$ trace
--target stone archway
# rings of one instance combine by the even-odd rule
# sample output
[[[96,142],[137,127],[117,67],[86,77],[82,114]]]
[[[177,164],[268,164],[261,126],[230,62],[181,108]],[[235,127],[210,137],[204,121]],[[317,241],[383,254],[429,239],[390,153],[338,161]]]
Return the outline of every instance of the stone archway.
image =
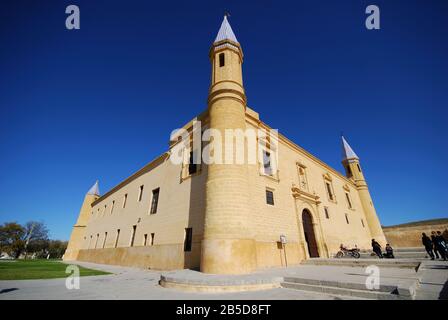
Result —
[[[305,208],[302,212],[302,222],[305,240],[307,244],[309,256],[311,258],[319,257],[318,245],[317,244],[314,227],[313,223],[313,219],[311,213],[306,209]]]

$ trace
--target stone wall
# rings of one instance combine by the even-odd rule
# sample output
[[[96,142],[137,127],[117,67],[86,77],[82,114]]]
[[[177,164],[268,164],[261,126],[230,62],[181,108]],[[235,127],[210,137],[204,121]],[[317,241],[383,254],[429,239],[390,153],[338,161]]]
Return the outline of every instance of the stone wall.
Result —
[[[432,231],[439,231],[443,232],[444,230],[448,229],[448,223],[444,223],[440,224],[434,224],[411,226],[401,226],[383,227],[386,238],[392,247],[418,247],[422,246],[421,239],[423,231],[429,236]]]

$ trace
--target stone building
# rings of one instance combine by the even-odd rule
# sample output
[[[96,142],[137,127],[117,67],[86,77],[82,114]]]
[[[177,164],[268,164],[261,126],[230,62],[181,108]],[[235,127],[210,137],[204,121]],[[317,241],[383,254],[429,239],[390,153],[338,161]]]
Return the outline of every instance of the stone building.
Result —
[[[195,268],[207,273],[223,273],[230,274],[247,273],[260,268],[297,264],[310,257],[329,257],[336,253],[341,244],[369,248],[372,237],[384,245],[385,240],[358,157],[342,136],[344,175],[329,166],[280,134],[275,136],[275,143],[267,137],[262,151],[265,158],[262,163],[226,164],[197,164],[191,160],[196,153],[195,146],[189,141],[197,132],[194,123],[200,121],[203,129],[211,128],[223,133],[227,129],[261,129],[271,133],[271,128],[261,120],[258,113],[248,107],[242,77],[243,50],[225,17],[209,52],[212,70],[207,109],[183,127],[188,134],[187,138],[171,139],[168,150],[100,197],[97,182],[88,192],[73,230],[64,259],[133,266],[155,269]],[[170,160],[180,143],[185,143],[182,151],[186,160],[178,164]]]

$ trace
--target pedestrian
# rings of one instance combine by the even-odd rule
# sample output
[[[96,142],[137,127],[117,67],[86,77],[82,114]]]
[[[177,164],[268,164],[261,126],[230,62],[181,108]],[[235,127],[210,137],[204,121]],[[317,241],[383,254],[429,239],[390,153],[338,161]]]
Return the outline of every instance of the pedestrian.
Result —
[[[392,259],[394,258],[393,249],[390,245],[391,244],[386,244],[385,251],[386,249],[386,253],[385,257],[388,258],[392,258]]]
[[[376,239],[372,239],[372,248],[375,253],[379,258],[383,258],[382,252],[381,249],[381,245],[376,241],[374,240]]]
[[[431,258],[431,260],[434,260],[433,245],[433,243],[429,237],[424,233],[422,233],[422,243],[425,248],[426,251]]]
[[[441,232],[437,230],[437,234],[435,238],[436,240],[436,245],[440,254],[444,261],[448,260],[447,259],[447,246]]]
[[[439,259],[439,254],[438,249],[436,243],[436,233],[437,232],[433,231],[431,233],[431,240],[433,244],[433,249],[435,256],[436,259]]]

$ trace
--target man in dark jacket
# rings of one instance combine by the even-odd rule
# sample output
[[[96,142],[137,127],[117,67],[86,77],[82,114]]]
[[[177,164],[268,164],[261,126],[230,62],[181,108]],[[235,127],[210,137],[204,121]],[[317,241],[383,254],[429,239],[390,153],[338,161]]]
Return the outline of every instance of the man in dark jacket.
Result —
[[[383,257],[380,244],[379,243],[374,240],[376,239],[372,239],[372,248],[375,253],[376,253],[379,258],[383,258]]]
[[[440,254],[444,261],[448,260],[447,259],[447,247],[444,238],[442,237],[442,233],[439,231],[437,231],[437,234],[435,238],[436,244],[436,246]]]
[[[433,244],[430,238],[424,233],[422,233],[422,243],[424,246],[426,251],[431,258],[431,260],[434,260],[433,245]]]

